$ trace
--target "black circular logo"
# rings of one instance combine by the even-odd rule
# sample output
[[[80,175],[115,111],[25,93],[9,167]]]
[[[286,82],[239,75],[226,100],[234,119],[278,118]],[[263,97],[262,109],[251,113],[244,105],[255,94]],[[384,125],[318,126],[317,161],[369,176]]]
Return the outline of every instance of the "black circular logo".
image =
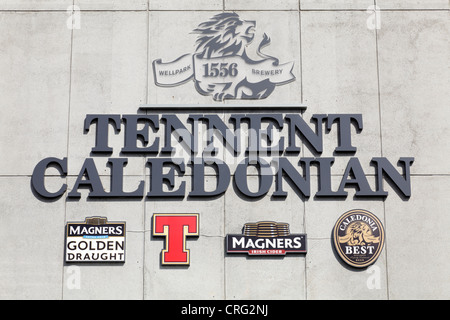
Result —
[[[368,211],[359,209],[355,209],[345,213],[339,218],[334,227],[333,234],[334,245],[339,255],[345,262],[351,266],[361,268],[368,266],[375,262],[379,256],[383,248],[385,236],[384,230],[381,222],[375,215]]]

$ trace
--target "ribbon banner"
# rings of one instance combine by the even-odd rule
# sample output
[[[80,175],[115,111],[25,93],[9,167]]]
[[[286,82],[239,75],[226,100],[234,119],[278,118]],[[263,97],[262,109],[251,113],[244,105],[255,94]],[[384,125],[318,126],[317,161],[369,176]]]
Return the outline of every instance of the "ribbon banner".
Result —
[[[250,98],[261,99],[269,95],[273,90],[276,85],[280,85],[295,80],[295,76],[292,73],[294,62],[279,64],[277,59],[271,57],[258,61],[254,61],[245,56],[235,56],[211,58],[202,58],[200,54],[186,54],[171,62],[165,63],[160,59],[153,62],[154,77],[156,85],[164,87],[172,87],[180,85],[192,79],[195,81],[197,90],[202,94],[207,95],[214,95],[215,100],[229,99]]]
[[[156,85],[164,87],[171,87],[180,85],[186,82],[192,78],[194,73],[193,63],[191,54],[187,54],[180,57],[174,61],[167,63],[163,63],[161,59],[153,61],[154,76]]]

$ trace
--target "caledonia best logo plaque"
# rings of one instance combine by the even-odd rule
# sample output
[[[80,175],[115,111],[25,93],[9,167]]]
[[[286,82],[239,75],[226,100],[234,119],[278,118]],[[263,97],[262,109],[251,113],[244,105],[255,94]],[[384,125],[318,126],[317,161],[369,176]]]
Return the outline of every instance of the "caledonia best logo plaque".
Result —
[[[347,212],[340,217],[334,226],[333,237],[335,248],[342,260],[351,266],[361,268],[366,267],[374,263],[379,256],[383,248],[385,236],[383,227],[380,221],[375,215],[370,212],[365,210],[355,209]]]

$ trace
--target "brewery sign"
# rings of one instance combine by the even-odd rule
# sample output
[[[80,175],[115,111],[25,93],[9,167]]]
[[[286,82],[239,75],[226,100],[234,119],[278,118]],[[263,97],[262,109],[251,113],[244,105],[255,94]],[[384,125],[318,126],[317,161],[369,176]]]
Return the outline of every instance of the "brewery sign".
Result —
[[[140,200],[197,198],[210,199],[224,195],[232,184],[237,194],[249,199],[260,199],[267,194],[281,200],[289,195],[283,184],[288,180],[299,196],[316,200],[330,198],[347,198],[349,188],[358,197],[380,199],[388,196],[384,181],[386,180],[401,197],[409,198],[411,194],[411,181],[410,168],[414,161],[414,157],[401,157],[394,163],[385,157],[374,156],[365,166],[373,166],[371,172],[363,170],[364,166],[355,155],[357,147],[351,137],[364,131],[363,114],[312,114],[308,120],[303,114],[307,107],[297,103],[293,105],[253,103],[249,104],[227,104],[224,100],[250,100],[259,101],[270,96],[279,87],[296,80],[293,71],[294,61],[281,61],[276,57],[268,55],[265,50],[272,40],[265,34],[257,43],[256,52],[247,52],[248,46],[255,39],[256,21],[241,20],[238,14],[226,12],[215,15],[208,20],[200,23],[192,32],[198,35],[195,52],[187,52],[172,62],[157,58],[152,64],[156,86],[175,87],[191,82],[200,95],[212,96],[213,104],[149,104],[139,106],[139,114],[86,114],[82,133],[95,135],[95,144],[77,172],[77,178],[72,186],[65,184],[71,159],[47,157],[37,163],[30,178],[34,195],[40,199],[58,199],[66,193],[68,199],[81,199],[81,189],[88,189],[88,198],[107,200],[128,199]],[[129,158],[144,157],[145,161],[140,162],[146,172],[144,180],[136,177],[131,190],[125,190],[124,184]],[[248,188],[248,167],[257,167],[260,183],[257,191]],[[205,186],[206,166],[216,171],[216,189],[206,191]],[[60,179],[55,191],[47,185],[45,177],[51,174],[49,169],[58,171]],[[122,135],[123,140],[121,147],[111,145],[111,135]],[[324,146],[332,146],[333,157],[322,157]],[[339,161],[345,161],[338,166],[345,166],[343,173],[339,174],[331,168]],[[333,175],[340,175],[338,189],[332,187]],[[302,157],[304,145],[314,157]],[[331,144],[327,141],[332,131],[338,136]],[[311,178],[311,166],[318,174]],[[99,172],[110,174],[101,180]],[[221,117],[224,112],[230,113],[229,117]],[[110,157],[115,152],[119,157]],[[317,188],[310,188],[313,182]],[[376,180],[371,186],[370,179]],[[311,189],[318,191],[312,195]],[[191,173],[187,175],[187,166]]]
[[[66,230],[65,263],[78,262],[125,262],[125,222],[108,222],[106,217],[87,217],[84,222],[71,222],[67,223]]]
[[[243,230],[243,234],[230,234],[226,236],[226,253],[246,253],[250,255],[284,255],[287,253],[307,253],[306,238],[306,234],[290,234],[289,228],[289,224],[285,223],[279,223],[271,221],[262,221],[255,223],[245,223]]]

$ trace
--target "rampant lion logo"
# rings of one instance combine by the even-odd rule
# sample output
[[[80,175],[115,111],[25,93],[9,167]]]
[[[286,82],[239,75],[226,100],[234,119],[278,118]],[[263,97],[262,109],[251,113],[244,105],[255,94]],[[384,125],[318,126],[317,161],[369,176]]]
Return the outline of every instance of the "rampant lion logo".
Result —
[[[360,222],[353,222],[348,228],[345,236],[339,238],[339,243],[346,243],[349,245],[365,245],[371,243],[379,243],[380,240],[379,237],[374,237],[370,228],[367,224]]]
[[[158,86],[173,86],[182,84],[193,78],[197,92],[206,95],[211,95],[215,101],[222,101],[226,99],[262,99],[267,97],[274,91],[275,87],[295,80],[295,76],[292,73],[293,63],[279,64],[279,59],[261,53],[261,49],[271,43],[270,38],[265,33],[256,52],[262,60],[254,60],[249,58],[246,51],[255,38],[256,22],[242,20],[237,13],[221,13],[212,17],[207,21],[200,24],[192,33],[198,34],[195,53],[184,55],[172,62],[164,63],[160,59],[153,62],[155,82]]]

